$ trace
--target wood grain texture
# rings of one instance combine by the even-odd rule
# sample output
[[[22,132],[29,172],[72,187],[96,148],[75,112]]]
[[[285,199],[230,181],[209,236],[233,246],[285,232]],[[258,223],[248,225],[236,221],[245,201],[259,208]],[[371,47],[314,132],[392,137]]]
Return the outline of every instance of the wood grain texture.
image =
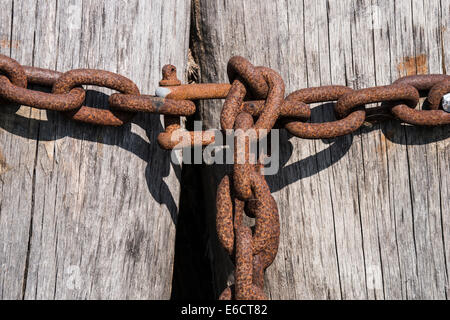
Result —
[[[367,125],[351,135],[331,140],[317,141],[299,139],[282,132],[280,139],[281,170],[278,174],[267,178],[279,208],[281,223],[281,242],[277,258],[266,274],[266,291],[271,299],[448,299],[450,291],[449,272],[450,223],[449,196],[449,126],[438,128],[420,128],[389,121],[382,124]],[[287,94],[300,88],[332,84],[347,85],[356,89],[389,84],[403,75],[421,73],[449,73],[450,13],[450,0],[433,0],[363,1],[359,0],[247,1],[217,1],[195,0],[193,4],[193,54],[200,67],[200,82],[227,82],[226,71],[227,60],[234,55],[242,55],[257,65],[269,66],[280,72],[285,81]],[[212,166],[203,168],[203,189],[209,226],[209,250],[216,296],[224,289],[233,269],[227,256],[217,241],[214,224],[215,190],[211,186],[217,184],[225,173],[224,167]],[[209,128],[218,128],[222,101],[203,103],[201,116]],[[313,109],[312,122],[332,121],[332,104],[324,104]]]
[[[8,105],[0,107],[0,299],[165,299],[170,298],[176,224],[178,208],[180,167],[171,166],[169,153],[160,150],[155,140],[162,128],[159,116],[138,114],[131,124],[118,128],[97,127],[68,121],[61,114]],[[145,1],[96,1],[92,0],[26,1],[0,0],[0,53],[10,56],[23,64],[64,71],[76,68],[97,68],[119,73],[133,80],[144,94],[153,94],[160,78],[161,67],[167,63],[177,64],[180,78],[184,78],[187,61],[190,4],[183,0]],[[88,104],[105,107],[110,90],[96,88],[88,97]]]

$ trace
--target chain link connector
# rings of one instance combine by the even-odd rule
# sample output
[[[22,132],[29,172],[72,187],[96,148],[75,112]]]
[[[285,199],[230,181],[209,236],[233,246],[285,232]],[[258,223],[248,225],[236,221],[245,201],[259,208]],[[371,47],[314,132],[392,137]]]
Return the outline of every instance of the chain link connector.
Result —
[[[73,88],[70,92],[62,94],[51,94],[27,89],[27,84],[35,84],[48,85],[53,83],[43,80],[52,74],[53,79],[59,77],[60,73],[38,68],[30,67],[23,67],[16,61],[6,56],[0,55],[0,70],[7,76],[0,76],[0,96],[5,99],[13,103],[24,105],[40,109],[44,109],[60,111],[66,111],[79,108],[85,99],[85,91],[81,88]]]
[[[88,69],[78,69],[64,73],[55,83],[53,87],[53,93],[58,94],[67,93],[75,87],[83,85],[94,85],[101,86],[116,90],[125,94],[136,95],[140,94],[139,90],[135,84],[129,79],[123,76],[108,71]],[[130,121],[136,113],[99,109],[86,106],[83,106],[76,110],[65,113],[70,119],[96,125],[113,126],[120,126]]]
[[[348,134],[349,134],[359,129],[364,122],[366,115],[365,111],[361,108],[354,110],[342,119],[324,123],[305,123],[289,119],[283,122],[286,129],[293,135],[301,138],[314,139],[319,139],[334,138]],[[289,95],[286,99],[288,101],[303,102],[308,104],[332,101],[336,101],[344,95],[353,91],[353,89],[343,86],[323,86],[303,89],[296,91]]]
[[[4,55],[0,55],[0,75],[2,74],[6,76],[12,84],[19,87],[26,88],[27,86],[27,77],[23,68],[17,61]]]
[[[276,72],[268,68],[262,67],[254,67],[249,61],[242,57],[236,56],[230,59],[227,69],[229,78],[232,86],[225,101],[221,116],[221,125],[223,130],[232,129],[234,125],[237,115],[241,112],[241,107],[246,97],[252,97],[258,99],[266,99],[265,107],[253,127],[257,130],[259,139],[263,137],[260,134],[260,129],[264,129],[266,134],[272,129],[280,114],[280,110],[284,100],[284,83],[280,75]]]
[[[68,111],[78,109],[82,104],[85,99],[85,91],[81,88],[74,88],[70,90],[70,92],[62,94],[51,94],[43,92],[31,90],[14,85],[4,76],[0,76],[0,95],[4,98],[11,102],[40,109],[59,111]]]
[[[428,92],[428,97],[426,102],[431,110],[417,110],[409,108],[403,104],[393,106],[391,110],[394,115],[399,119],[404,122],[415,125],[428,126],[432,126],[450,124],[450,114],[442,110],[438,110],[442,98],[445,93],[449,92],[449,84],[450,76],[446,75],[430,74],[432,75],[420,75],[408,76],[401,78],[394,82],[394,85],[397,84],[409,85],[423,92]]]
[[[164,149],[168,150],[179,149],[189,147],[202,146],[206,146],[215,142],[215,135],[214,131],[188,131],[182,128],[180,124],[180,116],[189,116],[194,114],[196,110],[195,104],[191,101],[185,100],[175,100],[172,98],[156,98],[152,99],[152,108],[159,107],[158,113],[164,114],[164,121],[165,131],[158,135],[158,144]],[[158,88],[156,93],[161,95],[161,91],[177,88],[181,86],[181,82],[177,77],[177,70],[175,66],[171,65],[165,65],[162,70],[163,79],[159,82],[160,88]],[[158,107],[158,100],[160,105]]]

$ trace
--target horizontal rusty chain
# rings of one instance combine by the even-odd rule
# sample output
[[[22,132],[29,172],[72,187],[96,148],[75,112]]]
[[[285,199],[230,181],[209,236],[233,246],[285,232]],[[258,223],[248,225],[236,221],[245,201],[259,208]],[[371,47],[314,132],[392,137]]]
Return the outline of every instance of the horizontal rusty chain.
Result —
[[[137,112],[155,113],[168,115],[183,116],[193,115],[197,109],[192,101],[178,101],[147,95],[141,95],[136,85],[130,80],[120,75],[108,71],[89,69],[72,70],[65,73],[27,66],[23,67],[13,59],[0,54],[0,99],[15,103],[48,110],[61,111],[68,117],[74,120],[96,125],[113,126],[120,126],[130,121]],[[94,107],[83,106],[86,94],[83,85],[95,85],[109,88],[121,92],[109,96],[110,110],[93,108]],[[27,89],[28,84],[33,84],[52,88],[52,93],[43,92]]]
[[[404,77],[393,83],[394,88],[379,87],[357,90],[342,86],[326,86],[302,89],[292,93],[285,98],[281,97],[281,107],[275,112],[271,106],[273,102],[270,97],[267,105],[262,93],[268,88],[267,77],[274,77],[272,70],[262,67],[253,67],[243,57],[233,57],[228,67],[230,80],[240,79],[229,84],[194,84],[184,85],[177,79],[175,66],[168,65],[163,68],[163,75],[157,95],[161,96],[140,95],[138,88],[132,81],[120,75],[101,70],[82,69],[61,73],[56,71],[21,65],[11,58],[0,55],[0,100],[43,109],[61,111],[68,117],[75,120],[98,125],[119,126],[129,122],[137,112],[142,112],[162,114],[172,119],[165,121],[167,125],[166,130],[158,140],[164,149],[171,149],[176,147],[195,146],[194,137],[203,145],[211,144],[215,141],[209,132],[190,133],[191,141],[182,145],[179,140],[175,140],[173,134],[182,127],[174,119],[183,116],[189,116],[197,112],[192,100],[211,99],[225,99],[230,91],[238,92],[240,103],[232,100],[225,103],[222,119],[222,129],[232,128],[233,120],[240,112],[244,111],[258,118],[255,128],[269,128],[278,120],[292,134],[298,137],[312,139],[333,138],[355,132],[366,122],[374,121],[380,108],[365,110],[366,103],[384,102],[383,115],[393,117],[410,124],[430,126],[450,124],[450,114],[440,108],[441,97],[450,91],[450,75],[421,75]],[[90,84],[107,87],[122,92],[113,94],[109,98],[110,110],[100,109],[83,106],[86,94],[81,86]],[[305,122],[312,116],[308,104],[336,101],[335,112],[338,117],[336,121],[324,123],[311,123]],[[413,93],[412,87],[422,94],[429,93],[425,105],[429,110],[415,110],[417,93]],[[53,88],[53,94],[26,89],[29,83]],[[276,81],[279,90],[284,90],[284,84],[280,76]],[[242,81],[249,86],[248,93]],[[384,89],[384,98],[379,96]],[[401,100],[402,96],[410,103]]]
[[[381,117],[394,118],[413,125],[434,126],[450,124],[449,101],[445,101],[446,109],[440,108],[444,95],[450,92],[450,75],[417,75],[400,78],[391,85],[355,90],[348,87],[336,85],[302,89],[285,96],[285,87],[283,79],[276,71],[269,68],[253,65],[245,58],[237,56],[230,59],[227,68],[230,84],[192,84],[184,85],[178,80],[175,66],[165,65],[162,70],[163,78],[160,82],[155,96],[141,95],[139,89],[130,79],[108,71],[88,69],[71,70],[65,73],[21,65],[16,61],[0,54],[0,104],[7,102],[61,112],[70,119],[95,125],[120,126],[131,121],[137,112],[164,114],[165,131],[159,134],[158,142],[162,148],[168,149],[210,145],[215,142],[214,133],[207,131],[187,132],[189,139],[185,140],[179,137],[180,130],[185,133],[180,124],[180,117],[194,115],[197,110],[193,100],[212,99],[225,99],[220,121],[222,130],[234,129],[241,134],[236,134],[235,139],[244,138],[245,144],[234,143],[235,162],[232,174],[226,175],[218,186],[216,201],[216,225],[218,238],[235,263],[235,283],[224,290],[220,299],[267,299],[264,290],[264,272],[273,262],[279,249],[280,225],[277,205],[262,173],[262,158],[255,163],[250,162],[250,143],[269,134],[276,124],[283,127],[295,136],[308,139],[323,139],[334,138],[356,132],[365,122],[376,121]],[[109,109],[101,109],[83,105],[87,94],[82,85],[95,85],[119,91],[108,98]],[[335,121],[321,123],[308,123],[311,116],[310,104],[334,101]],[[53,88],[51,93],[27,89],[30,84]],[[252,228],[245,223],[244,214],[256,221]],[[416,109],[420,97],[426,97],[423,110]],[[256,129],[256,137],[245,136],[250,129]],[[381,103],[380,107],[367,109],[366,104]],[[237,161],[238,156],[244,159],[243,163]]]

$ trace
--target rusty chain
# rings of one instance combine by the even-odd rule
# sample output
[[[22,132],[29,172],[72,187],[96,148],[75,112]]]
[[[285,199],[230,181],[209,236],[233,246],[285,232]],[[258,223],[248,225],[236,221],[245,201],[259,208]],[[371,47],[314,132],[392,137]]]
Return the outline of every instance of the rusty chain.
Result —
[[[450,75],[417,75],[400,78],[391,85],[357,90],[348,87],[336,85],[302,89],[292,93],[285,98],[284,82],[279,74],[270,68],[253,66],[247,59],[237,56],[230,59],[227,70],[230,84],[194,84],[184,85],[178,80],[175,67],[171,65],[164,66],[157,96],[141,95],[136,85],[129,79],[117,74],[102,70],[84,69],[73,70],[65,73],[21,65],[16,61],[0,54],[0,103],[12,103],[61,112],[70,119],[95,125],[120,126],[131,121],[137,111],[164,115],[165,131],[159,134],[158,141],[161,147],[168,150],[175,148],[212,144],[215,140],[214,134],[207,132],[189,132],[190,140],[182,145],[174,134],[181,129],[180,117],[193,115],[197,109],[192,100],[211,99],[225,99],[220,119],[222,130],[234,129],[244,134],[250,129],[256,129],[257,140],[268,134],[277,122],[294,136],[310,139],[321,139],[334,138],[353,133],[364,124],[385,115],[413,125],[434,126],[450,124],[450,110],[443,110],[440,105],[444,95],[450,92]],[[252,138],[244,135],[245,141],[243,145],[235,143],[234,157],[244,157],[244,164],[235,162],[232,175],[225,175],[218,187],[216,201],[217,210],[216,223],[218,238],[235,263],[235,283],[223,291],[219,299],[267,299],[264,290],[264,271],[275,259],[279,247],[280,227],[277,205],[261,172],[263,166],[260,158],[256,164],[250,161],[249,148]],[[96,85],[119,91],[109,97],[109,109],[99,109],[83,105],[86,95],[83,85]],[[308,123],[311,113],[309,104],[335,101],[334,110],[337,120],[324,123]],[[52,93],[31,90],[27,88],[29,83],[52,88]],[[415,109],[421,97],[427,95],[423,110]],[[244,215],[255,219],[254,228],[246,225]],[[366,104],[381,103],[381,107],[366,109]]]

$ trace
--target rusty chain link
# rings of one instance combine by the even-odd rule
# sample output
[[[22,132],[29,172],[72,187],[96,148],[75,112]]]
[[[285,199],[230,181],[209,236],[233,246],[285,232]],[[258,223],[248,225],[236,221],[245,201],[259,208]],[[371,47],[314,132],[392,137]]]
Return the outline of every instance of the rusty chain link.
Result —
[[[244,144],[235,143],[233,178],[225,176],[218,189],[216,202],[217,210],[216,222],[218,237],[230,255],[234,254],[236,266],[235,273],[235,285],[225,289],[220,298],[224,300],[233,298],[248,300],[255,300],[268,299],[264,293],[264,271],[274,260],[278,249],[280,232],[280,226],[277,206],[264,177],[261,173],[262,164],[251,164],[249,152],[252,137],[247,134],[248,130],[253,129],[257,130],[255,139],[262,138],[259,130],[266,130],[265,134],[272,129],[279,116],[284,98],[284,84],[280,75],[273,70],[263,67],[255,67],[242,57],[235,57],[230,60],[228,67],[229,78],[232,86],[226,98],[221,116],[222,129],[236,129],[236,141],[241,134],[246,139]],[[254,124],[252,115],[240,109],[246,96],[255,98],[266,99],[265,107]],[[255,219],[254,232],[243,223],[243,213]],[[230,179],[234,184],[233,193],[230,187]],[[240,156],[244,163],[237,161]],[[232,202],[236,205],[233,211]]]
[[[230,84],[194,84],[184,85],[178,80],[175,66],[167,65],[162,69],[163,78],[157,91],[158,96],[142,95],[136,85],[129,79],[117,74],[102,70],[84,69],[73,70],[65,73],[22,65],[10,58],[0,54],[0,105],[8,102],[62,112],[71,119],[96,125],[120,126],[130,121],[138,111],[164,115],[165,131],[159,134],[158,141],[161,147],[168,150],[182,147],[205,146],[215,142],[215,135],[208,131],[186,132],[189,137],[186,141],[175,135],[181,130],[180,117],[193,115],[197,109],[192,100],[211,99],[225,99],[220,119],[222,130],[235,129],[237,133],[235,139],[244,138],[245,144],[234,143],[235,162],[232,175],[225,175],[217,189],[216,205],[217,209],[216,224],[218,238],[235,263],[235,283],[223,291],[219,299],[267,299],[264,290],[264,272],[273,262],[279,249],[280,225],[277,205],[261,172],[263,167],[261,159],[252,164],[249,154],[250,143],[267,135],[277,122],[294,136],[309,139],[329,139],[353,133],[365,123],[382,115],[387,115],[409,124],[425,126],[434,126],[450,124],[450,113],[442,110],[440,105],[444,95],[450,92],[450,75],[417,75],[400,78],[391,85],[356,90],[343,86],[325,86],[298,90],[285,97],[284,81],[276,71],[265,67],[255,67],[245,58],[237,56],[230,59],[227,69]],[[109,109],[99,109],[83,105],[86,95],[83,85],[96,85],[120,91],[109,96]],[[323,123],[307,123],[312,114],[309,104],[335,101],[334,110],[337,120]],[[52,88],[52,93],[31,90],[27,88],[30,83]],[[256,220],[252,228],[245,223],[244,214]],[[423,110],[415,109],[421,97],[426,97]],[[245,135],[251,128],[257,131],[256,138]],[[381,103],[381,107],[366,109],[366,104]],[[243,157],[244,163],[237,162],[236,157]]]

